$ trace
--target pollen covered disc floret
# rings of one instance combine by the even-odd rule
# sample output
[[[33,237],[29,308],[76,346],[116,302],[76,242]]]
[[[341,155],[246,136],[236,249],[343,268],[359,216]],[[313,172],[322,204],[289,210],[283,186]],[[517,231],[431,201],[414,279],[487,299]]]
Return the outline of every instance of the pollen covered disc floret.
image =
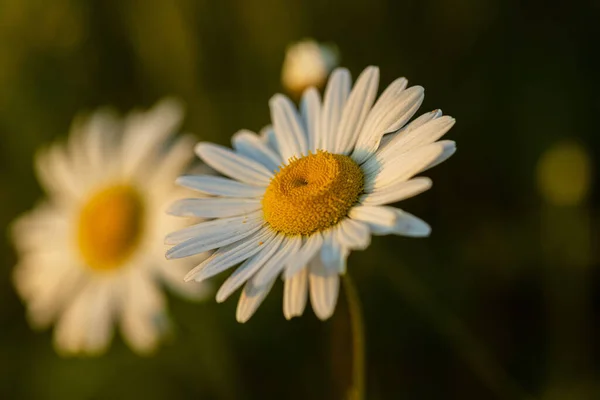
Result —
[[[406,78],[395,79],[378,97],[379,71],[378,67],[368,67],[359,75],[353,88],[349,70],[340,67],[332,72],[322,97],[315,88],[305,89],[298,108],[285,95],[275,94],[269,102],[272,124],[259,135],[246,130],[239,131],[232,138],[233,149],[204,142],[196,145],[196,154],[222,176],[183,176],[177,182],[212,198],[181,199],[168,210],[175,215],[203,217],[210,220],[167,235],[166,242],[174,246],[167,251],[167,258],[174,259],[212,250],[212,255],[187,274],[184,280],[201,282],[228,269],[239,265],[218,290],[216,298],[218,302],[224,301],[239,288],[243,287],[235,316],[239,322],[245,322],[253,315],[280,275],[284,280],[283,312],[287,319],[302,315],[309,300],[317,317],[324,320],[333,315],[338,297],[340,275],[346,273],[346,262],[351,250],[364,250],[369,246],[372,236],[393,234],[414,237],[427,237],[431,231],[428,224],[410,213],[388,205],[412,197],[429,189],[433,183],[428,177],[414,177],[448,159],[455,151],[455,142],[440,139],[454,124],[455,120],[436,109],[411,120],[424,99],[424,89],[419,86],[408,87]]]
[[[136,189],[128,185],[116,185],[101,190],[92,196],[82,208],[79,217],[77,240],[81,254],[89,267],[96,270],[111,270],[119,268],[135,250],[140,241],[143,232],[144,214],[144,205],[142,196]]]
[[[288,235],[307,235],[324,230],[336,224],[347,215],[351,207],[356,204],[364,185],[363,173],[359,166],[348,156],[330,153],[325,151],[319,151],[314,154],[292,160],[276,174],[267,188],[262,203],[265,221],[276,231]]]

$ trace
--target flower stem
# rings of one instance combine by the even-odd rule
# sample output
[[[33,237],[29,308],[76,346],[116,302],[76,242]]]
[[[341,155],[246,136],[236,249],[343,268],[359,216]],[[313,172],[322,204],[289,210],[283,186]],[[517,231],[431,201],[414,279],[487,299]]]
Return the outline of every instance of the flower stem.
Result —
[[[350,319],[352,335],[352,355],[353,359],[352,364],[352,386],[347,397],[351,400],[365,400],[365,342],[364,323],[361,304],[357,291],[349,274],[346,274],[342,277],[346,296]]]

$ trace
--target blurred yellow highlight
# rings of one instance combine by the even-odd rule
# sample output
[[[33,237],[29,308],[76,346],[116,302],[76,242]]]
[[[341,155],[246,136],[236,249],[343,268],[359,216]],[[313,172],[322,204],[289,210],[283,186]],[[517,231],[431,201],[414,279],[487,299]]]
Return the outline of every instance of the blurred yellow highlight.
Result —
[[[591,163],[589,155],[586,149],[579,144],[569,141],[561,141],[550,148],[542,155],[538,163],[537,172],[537,180],[540,193],[546,202],[558,206],[570,206],[579,204],[585,201],[591,185]]]
[[[89,267],[95,270],[106,271],[120,268],[133,252],[140,241],[143,230],[143,201],[137,190],[130,186],[124,185],[120,185],[107,188],[93,195],[87,203],[82,207],[79,217],[77,237],[80,252]]]

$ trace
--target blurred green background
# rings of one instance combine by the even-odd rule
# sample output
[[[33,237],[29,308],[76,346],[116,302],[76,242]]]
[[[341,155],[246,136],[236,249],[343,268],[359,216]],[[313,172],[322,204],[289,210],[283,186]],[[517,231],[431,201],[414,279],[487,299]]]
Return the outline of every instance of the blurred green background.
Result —
[[[0,224],[4,232],[11,219],[33,206],[42,193],[33,175],[32,157],[37,147],[66,136],[75,113],[111,104],[121,111],[149,106],[165,95],[179,96],[188,105],[184,128],[201,139],[227,144],[231,135],[240,128],[259,129],[269,121],[268,98],[282,89],[279,76],[287,43],[309,37],[338,44],[342,62],[355,76],[367,65],[380,65],[382,86],[402,75],[427,89],[422,112],[440,108],[458,121],[447,137],[457,141],[458,153],[444,165],[426,173],[435,183],[431,191],[400,205],[426,220],[434,227],[430,239],[376,237],[370,249],[351,255],[348,265],[363,302],[367,329],[368,399],[512,399],[524,391],[542,399],[600,399],[600,318],[599,229],[596,151],[600,143],[597,119],[600,109],[600,5],[597,1],[437,0],[256,1],[0,0]],[[5,233],[0,253],[0,398],[5,399],[199,399],[342,399],[350,381],[351,341],[347,306],[342,293],[333,319],[321,324],[308,308],[304,317],[288,322],[282,316],[282,284],[278,284],[250,322],[243,325],[234,322],[236,300],[195,304],[171,297],[170,304],[175,328],[169,340],[150,358],[138,358],[117,338],[105,357],[61,359],[52,348],[50,331],[34,332],[26,324],[23,306],[11,286],[10,276],[16,256]]]

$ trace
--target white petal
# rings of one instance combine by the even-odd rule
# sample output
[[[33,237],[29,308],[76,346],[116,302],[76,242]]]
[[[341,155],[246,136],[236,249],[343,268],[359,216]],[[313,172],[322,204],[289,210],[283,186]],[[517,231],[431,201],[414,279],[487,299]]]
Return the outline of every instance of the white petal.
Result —
[[[282,160],[278,153],[269,147],[265,141],[253,132],[246,130],[241,130],[232,136],[232,143],[233,147],[238,153],[262,164],[270,171],[276,171],[282,164]]]
[[[153,162],[152,154],[158,151],[164,143],[165,139],[174,134],[181,123],[183,118],[183,108],[180,102],[173,99],[164,99],[147,112],[131,112],[127,117],[124,123],[123,143],[121,147],[120,168],[120,172],[125,176],[130,176],[138,172],[142,171]]]
[[[431,188],[432,184],[431,179],[424,177],[419,177],[406,181],[399,181],[386,187],[376,189],[371,193],[362,195],[359,202],[364,205],[380,205],[394,203],[417,195]]]
[[[261,269],[254,276],[252,280],[255,287],[263,286],[274,278],[283,270],[287,260],[295,256],[300,248],[302,241],[302,237],[298,236],[294,237],[285,238],[280,248],[274,256],[266,262]]]
[[[324,320],[328,319],[334,312],[338,297],[339,287],[339,277],[337,271],[331,270],[324,267],[319,257],[315,257],[309,265],[310,271],[309,275],[311,304],[315,313],[319,319]]]
[[[235,217],[241,219],[231,224],[217,226],[219,228],[212,229],[189,239],[176,245],[167,251],[166,256],[168,259],[185,257],[228,245],[244,238],[259,230],[264,223],[262,219],[256,218],[252,220],[248,219],[246,224],[242,223],[244,217]]]
[[[319,130],[319,143],[317,143],[317,149],[331,151],[334,147],[339,124],[346,101],[350,92],[351,84],[351,77],[349,71],[344,68],[337,68],[332,72],[325,90]]]
[[[120,325],[123,337],[130,347],[140,354],[147,354],[156,348],[160,337],[168,326],[168,320],[166,320],[164,298],[162,293],[152,279],[146,274],[139,272],[134,272],[126,279],[123,291],[121,321]]]
[[[85,153],[91,170],[100,170],[106,166],[110,158],[114,154],[115,134],[120,130],[120,124],[116,114],[108,110],[100,110],[93,113],[88,120],[85,128],[87,141],[85,147]]]
[[[182,199],[175,202],[168,208],[167,213],[172,215],[184,217],[223,218],[238,216],[250,213],[262,209],[261,199],[233,198],[192,198],[190,199]]]
[[[363,250],[369,246],[371,239],[370,230],[366,224],[349,218],[346,218],[338,224],[338,228],[335,234],[335,240],[343,246],[350,249]]]
[[[284,288],[283,310],[285,318],[288,320],[296,316],[300,316],[303,314],[306,304],[308,292],[308,267],[304,267],[293,276],[285,279]]]
[[[282,161],[286,165],[291,157],[299,157],[307,154],[308,147],[307,144],[307,137],[302,123],[293,103],[285,96],[278,94],[271,98],[269,103],[271,111],[271,116],[275,133],[281,154]]]
[[[440,157],[444,150],[444,145],[440,142],[436,142],[399,155],[395,156],[390,152],[382,156],[380,161],[382,165],[382,169],[373,179],[373,175],[366,175],[364,192],[370,193],[375,189],[384,187],[398,182],[407,180],[431,166],[432,163]]]
[[[429,225],[425,222],[419,218],[413,215],[402,210],[396,210],[398,215],[396,223],[393,228],[392,233],[399,235],[415,237],[426,237],[430,235],[431,229]]]
[[[301,101],[301,114],[307,134],[307,138],[308,150],[314,154],[318,149],[317,145],[320,141],[319,137],[319,127],[321,108],[321,101],[319,93],[313,86],[304,91]]]
[[[396,220],[396,214],[389,207],[373,206],[364,206],[360,205],[352,208],[349,213],[349,217],[358,221],[364,222],[370,225],[374,224],[382,226],[393,227]]]
[[[197,176],[189,175],[177,178],[176,182],[177,184],[190,189],[217,196],[250,198],[261,197],[264,193],[265,187],[254,186],[222,177],[206,175]]]
[[[379,79],[379,68],[372,66],[366,68],[357,79],[356,83],[349,96],[343,111],[335,140],[334,153],[343,154],[349,154],[353,149],[359,134],[372,107],[377,94]]]
[[[54,262],[49,262],[46,256],[42,256],[39,252],[35,252],[21,258],[13,273],[13,278],[16,289],[27,303],[27,316],[33,326],[42,328],[48,326],[56,317],[66,304],[70,304],[83,286],[85,272],[71,261],[66,260],[62,252],[58,252],[61,257]]]
[[[43,187],[53,194],[56,198],[62,201],[68,201],[79,198],[81,194],[80,184],[77,179],[75,172],[70,165],[68,157],[63,146],[56,144],[37,154],[35,158],[36,174]]]
[[[324,242],[323,237],[318,231],[305,239],[303,245],[294,258],[287,261],[287,267],[285,273],[285,279],[289,278],[293,276],[302,268],[306,266],[309,262],[320,250]]]
[[[402,210],[390,207],[385,207],[395,213],[396,217],[394,225],[390,227],[381,225],[369,224],[373,234],[380,235],[394,234],[399,235],[413,237],[425,237],[429,236],[431,229],[427,223],[415,216]]]
[[[426,169],[430,169],[446,160],[453,155],[456,151],[456,145],[454,141],[448,140],[444,140],[436,143],[442,145],[443,149],[442,153],[429,165],[428,165]]]
[[[239,241],[220,248],[208,258],[189,272],[184,279],[186,281],[194,280],[199,282],[218,274],[235,265],[247,259],[257,253],[264,248],[265,243],[271,242],[276,233],[267,227],[265,227],[255,233]]]
[[[236,318],[239,323],[244,323],[248,321],[255,312],[271,289],[275,280],[275,278],[266,285],[259,288],[253,287],[252,282],[248,282],[241,294],[236,312]]]
[[[178,244],[195,237],[199,240],[206,240],[223,230],[226,234],[230,234],[238,230],[245,230],[244,228],[259,226],[265,223],[261,212],[255,212],[250,214],[242,216],[227,218],[222,218],[214,220],[202,222],[176,231],[168,234],[165,239],[165,244],[172,245]]]
[[[388,152],[393,152],[396,154],[401,154],[421,146],[431,144],[439,139],[452,128],[455,123],[455,119],[449,116],[442,116],[444,117],[437,118],[416,128],[408,129],[410,125],[405,131],[401,131],[384,149],[380,150],[382,154]]]
[[[386,147],[391,141],[395,140],[396,137],[404,135],[430,121],[442,116],[442,109],[437,109],[430,112],[421,115],[409,123],[409,124],[395,132],[385,135],[382,139],[380,143],[379,151]]]
[[[54,343],[57,351],[67,353],[67,354],[81,352],[85,345],[85,331],[87,324],[87,313],[93,293],[93,289],[89,284],[81,290],[81,291],[71,302],[57,323],[54,332]]]
[[[329,270],[337,271],[335,273],[345,273],[346,269],[346,262],[349,252],[337,239],[337,232],[340,230],[339,225],[323,233],[325,240],[321,250],[320,256],[323,266]]]
[[[270,150],[274,151],[277,155],[278,159],[281,159],[280,154],[279,145],[278,145],[276,136],[272,125],[267,125],[261,129],[259,135],[261,139],[267,146]],[[279,165],[281,165],[282,159],[281,161]]]
[[[372,154],[376,151],[384,134],[397,130],[405,124],[414,114],[418,109],[422,102],[424,97],[424,89],[418,85],[405,90],[401,86],[391,89],[391,84],[374,106],[368,117],[360,134],[354,151],[352,157],[357,163],[361,164]]]
[[[424,124],[428,122],[441,117],[442,115],[442,109],[437,109],[430,112],[425,113],[416,118],[412,121],[403,129],[404,133],[407,133],[414,129],[418,128]]]
[[[224,302],[229,296],[256,273],[276,252],[284,239],[284,235],[277,235],[270,241],[263,244],[262,250],[252,257],[246,260],[241,266],[236,269],[220,288],[216,296],[216,302]]]
[[[88,353],[95,354],[99,354],[105,351],[112,338],[113,332],[113,325],[114,299],[113,289],[111,283],[105,283],[98,286],[95,294],[89,305],[88,314],[88,319],[86,337],[86,349]]]
[[[177,178],[191,163],[194,158],[193,146],[196,140],[191,135],[186,135],[178,138],[161,156],[161,161],[154,165],[151,171],[147,171],[148,179],[147,183],[151,190],[152,195],[161,196],[173,190],[173,180]]]
[[[113,312],[111,289],[110,282],[91,282],[77,295],[59,321],[55,331],[55,342],[57,350],[69,353],[80,353],[99,354],[106,349],[112,336],[113,328],[111,317]]]
[[[221,173],[239,181],[252,185],[268,185],[273,174],[263,165],[222,146],[209,143],[201,143],[196,144],[195,150],[196,154],[206,162],[210,166]]]

